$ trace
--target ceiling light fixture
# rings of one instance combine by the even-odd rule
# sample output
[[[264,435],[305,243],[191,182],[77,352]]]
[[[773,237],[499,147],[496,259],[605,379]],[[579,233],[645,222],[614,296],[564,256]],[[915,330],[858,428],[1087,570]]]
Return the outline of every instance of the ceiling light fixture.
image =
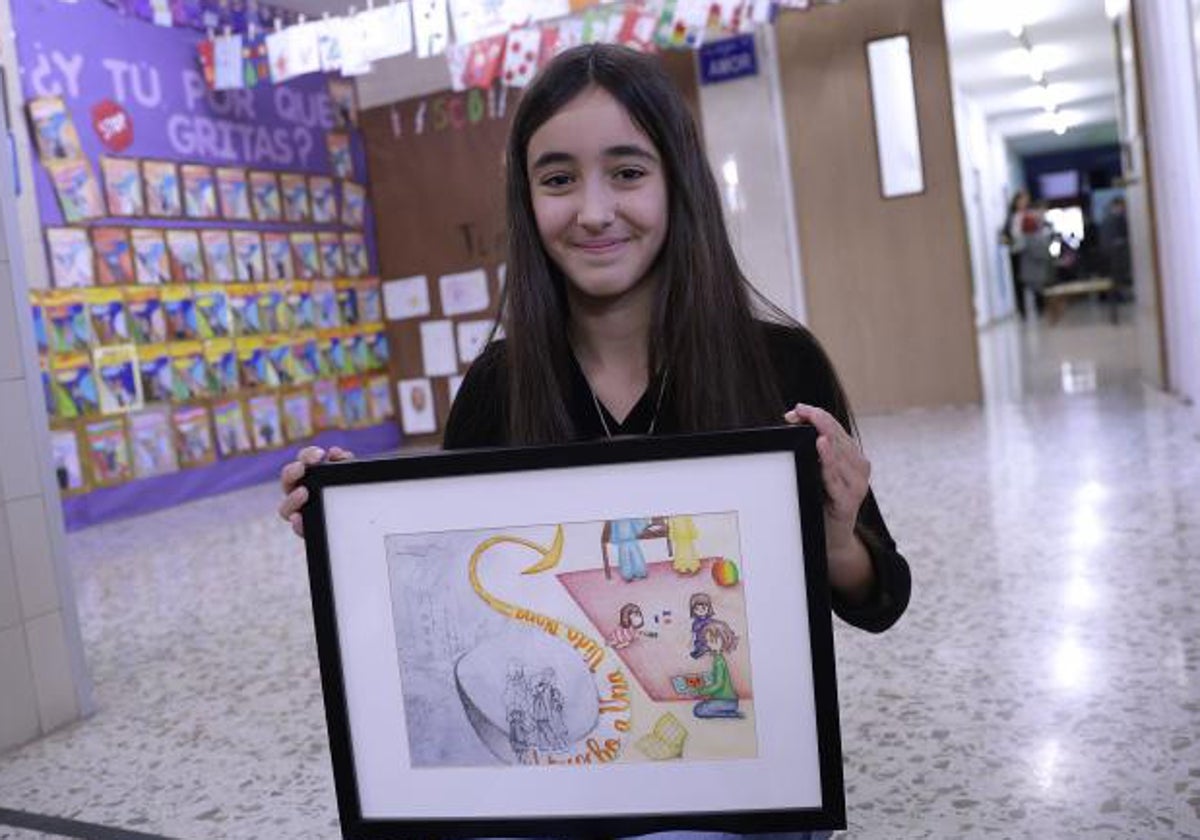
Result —
[[[1040,84],[1044,82],[1045,78],[1045,69],[1034,50],[1032,46],[1026,45],[1025,50],[1025,58],[1029,74],[1033,82]]]
[[[1058,110],[1060,103],[1056,92],[1044,79],[1039,90],[1039,94],[1042,100],[1042,104],[1045,111],[1052,114]]]
[[[1116,20],[1127,13],[1129,6],[1129,0],[1105,0],[1105,10],[1107,17],[1111,20]]]

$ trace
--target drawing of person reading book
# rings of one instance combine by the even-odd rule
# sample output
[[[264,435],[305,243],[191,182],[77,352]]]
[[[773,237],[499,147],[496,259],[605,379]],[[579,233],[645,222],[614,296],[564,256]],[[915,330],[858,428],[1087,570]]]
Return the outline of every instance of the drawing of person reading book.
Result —
[[[705,626],[703,632],[706,649],[712,658],[711,669],[702,686],[688,689],[690,693],[703,698],[693,708],[693,715],[698,718],[742,718],[743,714],[738,709],[738,700],[725,654],[733,651],[736,647],[738,638],[729,625],[718,619],[712,619]]]

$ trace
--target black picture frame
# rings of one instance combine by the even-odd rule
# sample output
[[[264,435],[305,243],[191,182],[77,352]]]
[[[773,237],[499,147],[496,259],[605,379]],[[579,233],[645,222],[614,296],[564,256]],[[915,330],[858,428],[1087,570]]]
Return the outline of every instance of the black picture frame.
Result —
[[[791,426],[747,431],[639,438],[541,447],[467,450],[317,465],[309,469],[303,482],[311,497],[302,511],[317,645],[339,815],[344,838],[617,837],[676,830],[752,833],[841,829],[846,825],[834,652],[823,521],[823,492],[812,427]],[[387,507],[380,494],[392,488],[420,494],[445,479],[459,479],[464,488],[481,481],[499,481],[510,487],[567,479],[576,470],[600,466],[611,477],[646,465],[706,471],[731,462],[751,471],[758,461],[735,457],[766,455],[776,476],[786,475],[780,510],[790,511],[793,492],[803,554],[801,592],[787,594],[804,600],[807,619],[807,648],[812,696],[810,721],[816,755],[806,757],[818,778],[809,780],[817,801],[759,807],[740,807],[736,801],[722,803],[719,810],[663,811],[643,806],[635,812],[604,814],[559,805],[550,813],[520,807],[509,813],[471,814],[466,806],[479,791],[462,790],[463,813],[421,814],[415,802],[390,807],[386,813],[365,813],[352,721],[346,666],[356,655],[340,624],[334,582],[356,574],[351,566],[368,565],[356,551],[353,560],[331,558],[331,538],[345,540],[353,523],[332,521],[354,496],[343,496],[341,505],[329,503],[341,489],[361,487]],[[562,767],[500,768],[495,772],[534,773],[603,773],[615,767],[648,767],[645,762],[584,770]],[[763,503],[754,490],[744,501],[748,511]],[[757,747],[773,739],[774,732],[757,731]],[[529,522],[553,521],[533,514]],[[422,773],[428,770],[408,768],[399,772]],[[344,621],[353,612],[345,605]]]

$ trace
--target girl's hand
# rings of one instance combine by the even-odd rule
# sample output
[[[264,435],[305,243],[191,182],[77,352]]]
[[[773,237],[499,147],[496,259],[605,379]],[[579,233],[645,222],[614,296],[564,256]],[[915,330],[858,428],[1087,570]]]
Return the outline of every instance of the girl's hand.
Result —
[[[308,490],[299,484],[305,474],[308,466],[314,465],[327,460],[335,462],[351,460],[354,456],[352,452],[336,446],[331,447],[328,452],[318,447],[310,446],[300,450],[295,460],[284,466],[281,472],[281,486],[284,498],[279,508],[281,518],[289,522],[297,536],[303,537],[303,523],[300,510],[308,500]]]
[[[824,505],[826,540],[831,582],[836,588],[851,596],[869,589],[874,574],[866,548],[855,534],[855,527],[860,509],[868,493],[871,465],[858,445],[837,419],[822,409],[804,404],[798,404],[783,416],[791,424],[809,423],[818,433],[816,445],[827,497]]]

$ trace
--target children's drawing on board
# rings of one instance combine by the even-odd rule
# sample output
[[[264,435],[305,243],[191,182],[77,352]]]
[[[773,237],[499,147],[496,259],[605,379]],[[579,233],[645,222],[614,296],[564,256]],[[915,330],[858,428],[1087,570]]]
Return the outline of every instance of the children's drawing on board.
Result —
[[[749,759],[758,755],[750,658],[750,632],[744,593],[745,566],[735,513],[639,514],[601,521],[389,536],[385,538],[410,765],[419,768],[513,765],[583,765],[670,760],[703,761]]]

